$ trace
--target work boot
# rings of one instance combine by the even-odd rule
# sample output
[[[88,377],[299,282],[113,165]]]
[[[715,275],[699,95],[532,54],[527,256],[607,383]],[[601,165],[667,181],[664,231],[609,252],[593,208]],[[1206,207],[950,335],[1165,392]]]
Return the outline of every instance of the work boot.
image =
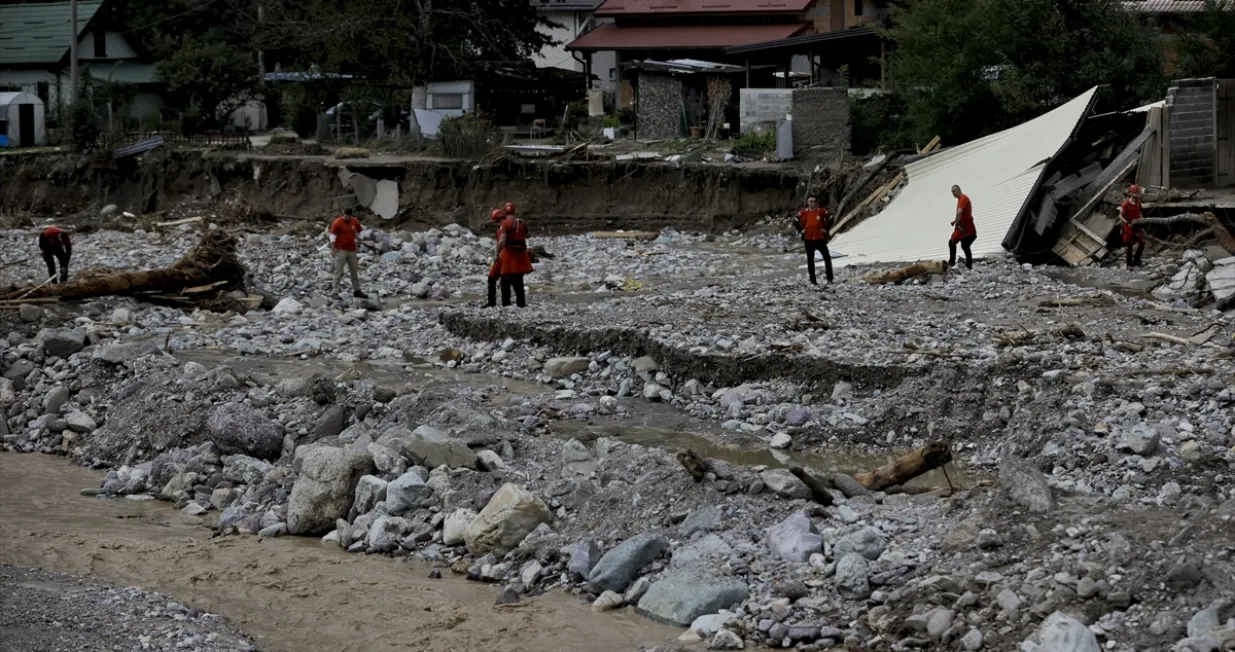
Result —
[[[361,299],[368,298],[368,294],[360,290],[355,290],[353,293],[353,297],[358,298],[363,298]]]

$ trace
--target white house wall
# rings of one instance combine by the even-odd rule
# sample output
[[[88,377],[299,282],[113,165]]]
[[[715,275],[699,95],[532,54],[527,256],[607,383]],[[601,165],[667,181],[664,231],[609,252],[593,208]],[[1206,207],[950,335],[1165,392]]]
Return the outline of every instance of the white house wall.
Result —
[[[552,38],[556,43],[542,49],[535,58],[536,66],[542,68],[559,68],[581,72],[585,69],[583,63],[573,57],[571,53],[565,50],[565,45],[573,41],[583,29],[590,14],[586,12],[543,12],[544,16],[552,25],[538,25],[537,31]]]
[[[105,34],[106,55],[100,58],[112,60],[119,59],[130,59],[137,58],[137,53],[119,32],[110,31]],[[78,42],[78,56],[81,61],[95,60],[94,51],[94,34],[86,31]]]

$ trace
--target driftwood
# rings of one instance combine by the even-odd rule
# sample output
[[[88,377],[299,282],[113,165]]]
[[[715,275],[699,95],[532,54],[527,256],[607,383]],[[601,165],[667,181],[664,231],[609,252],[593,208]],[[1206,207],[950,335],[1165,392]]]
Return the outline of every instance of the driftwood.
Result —
[[[891,487],[903,484],[934,469],[942,467],[953,459],[949,446],[943,442],[932,442],[901,457],[888,464],[878,468],[871,472],[855,474],[855,479],[866,488],[873,491],[881,491]]]
[[[1102,294],[1080,297],[1051,298],[1039,301],[1039,306],[1044,307],[1075,307],[1080,306],[1103,307],[1115,306],[1115,300],[1110,296]]]
[[[1148,227],[1174,227],[1187,224],[1200,226],[1206,229],[1189,240],[1189,244],[1195,244],[1208,231],[1212,231],[1213,236],[1223,248],[1230,253],[1235,254],[1235,236],[1212,211],[1202,213],[1188,213],[1167,217],[1147,217],[1136,220],[1135,225],[1139,228],[1144,229]]]
[[[236,255],[236,239],[220,229],[207,232],[193,249],[169,267],[153,270],[129,272],[98,276],[84,276],[66,283],[19,290],[0,295],[0,301],[53,298],[71,300],[116,295],[184,295],[186,291],[194,291],[188,296],[205,298],[206,291],[221,292],[244,285],[245,268]]]
[[[825,480],[815,476],[808,471],[800,467],[790,467],[789,471],[809,488],[815,501],[824,506],[830,506],[834,504],[834,500],[829,490],[831,487],[831,483]]]
[[[677,453],[676,458],[693,478],[698,482],[702,481],[707,474],[713,470],[708,460],[692,450],[688,449]]]
[[[901,269],[872,274],[862,277],[862,280],[872,284],[880,284],[899,283],[911,278],[928,274],[941,274],[947,271],[948,267],[947,263],[943,261],[927,261],[915,263]]]

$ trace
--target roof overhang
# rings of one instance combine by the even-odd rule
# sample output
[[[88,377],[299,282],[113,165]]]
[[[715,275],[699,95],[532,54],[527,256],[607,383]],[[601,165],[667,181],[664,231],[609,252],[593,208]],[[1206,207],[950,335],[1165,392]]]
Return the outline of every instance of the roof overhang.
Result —
[[[724,54],[734,56],[757,54],[807,54],[815,52],[822,47],[826,47],[843,42],[850,43],[854,39],[867,39],[877,41],[879,37],[875,31],[864,26],[847,30],[797,36],[767,41],[727,47]]]
[[[681,16],[756,15],[764,16],[775,15],[792,15],[797,16],[808,10],[815,0],[606,0],[594,11],[598,17],[663,16]]]
[[[704,74],[721,75],[745,73],[745,68],[740,66],[689,59],[676,59],[665,61],[647,60],[632,62],[628,67],[648,71],[675,74]]]
[[[805,23],[790,23],[786,24],[770,24],[665,26],[621,26],[613,24],[602,24],[566,45],[565,49],[573,51],[644,50],[722,50],[734,46],[788,38],[806,31],[810,26]]]
[[[908,183],[884,210],[860,223],[850,231],[837,236],[836,250],[846,256],[837,260],[838,265],[873,263],[908,262],[940,257],[954,218],[956,203],[949,191],[952,185],[959,185],[971,199],[978,236],[971,248],[975,257],[988,257],[1002,254],[1005,236],[1021,218],[1047,167],[1072,139],[1085,118],[1090,114],[1097,91],[1096,87],[1067,103],[1026,123],[944,151],[905,166]]]

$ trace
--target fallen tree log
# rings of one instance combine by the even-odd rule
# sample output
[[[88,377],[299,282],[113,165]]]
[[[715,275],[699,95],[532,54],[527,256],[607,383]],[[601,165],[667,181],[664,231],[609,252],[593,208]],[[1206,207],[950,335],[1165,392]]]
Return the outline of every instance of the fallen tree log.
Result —
[[[943,442],[932,442],[868,473],[859,473],[854,476],[857,481],[869,490],[881,491],[891,487],[903,484],[934,469],[939,468],[951,461],[952,457],[949,446]]]
[[[915,263],[901,269],[878,273],[873,273],[863,277],[862,280],[872,284],[880,284],[899,283],[911,278],[928,274],[941,274],[947,271],[948,265],[943,261],[927,261]]]
[[[206,232],[194,248],[170,266],[153,270],[127,272],[97,276],[80,277],[66,283],[18,290],[0,295],[0,301],[54,298],[68,300],[117,295],[134,295],[147,293],[163,295],[179,295],[190,289],[196,291],[193,298],[204,297],[201,288],[208,286],[210,290],[219,293],[243,286],[246,271],[236,254],[237,240],[223,230],[212,230]]]
[[[1230,253],[1235,254],[1235,236],[1217,216],[1211,212],[1202,213],[1188,213],[1167,217],[1144,217],[1135,222],[1136,226],[1142,229],[1149,227],[1172,227],[1189,224],[1211,229],[1214,237],[1224,249]],[[1188,241],[1193,245],[1198,237],[1194,237]]]

